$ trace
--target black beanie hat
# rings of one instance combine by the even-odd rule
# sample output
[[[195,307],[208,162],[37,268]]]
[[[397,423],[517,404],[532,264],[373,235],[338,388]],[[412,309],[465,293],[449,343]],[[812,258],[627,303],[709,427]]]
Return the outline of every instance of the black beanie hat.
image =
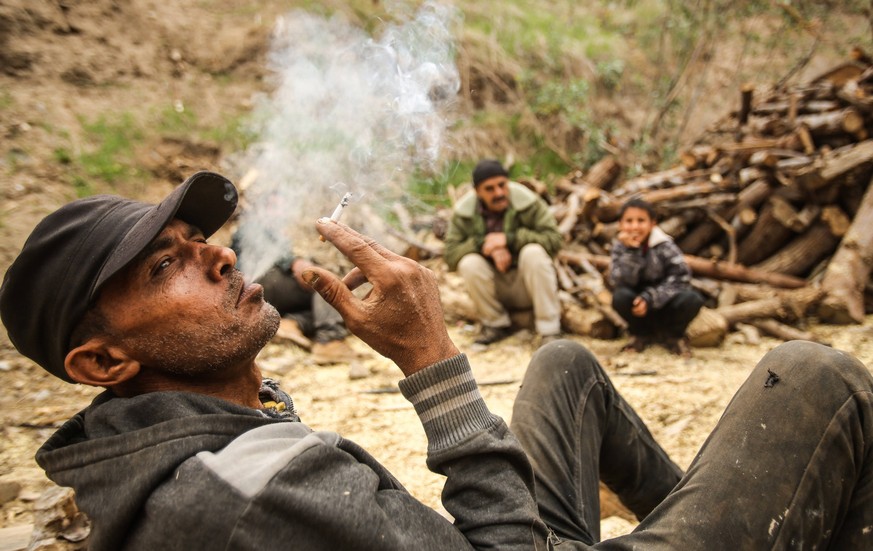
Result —
[[[71,381],[63,365],[70,348],[70,335],[95,299],[97,292],[104,283],[136,257],[174,217],[198,227],[207,238],[225,223],[236,208],[237,192],[232,183],[222,176],[209,172],[198,172],[190,177],[158,204],[154,205],[110,195],[99,195],[71,202],[45,217],[32,232],[19,255],[7,270],[0,288],[0,317],[11,341],[18,351],[61,379]]]
[[[477,186],[482,182],[490,178],[497,176],[503,176],[508,177],[508,173],[498,160],[481,160],[476,166],[473,171],[473,183],[475,188]]]

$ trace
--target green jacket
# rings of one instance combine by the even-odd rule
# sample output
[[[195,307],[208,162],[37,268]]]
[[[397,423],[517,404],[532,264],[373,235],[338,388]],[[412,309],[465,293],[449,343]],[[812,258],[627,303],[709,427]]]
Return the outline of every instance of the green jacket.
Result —
[[[550,213],[545,202],[526,187],[516,182],[510,182],[509,205],[504,217],[504,231],[506,235],[508,247],[513,257],[513,265],[517,262],[518,252],[525,244],[538,243],[553,257],[562,246],[562,236],[558,231],[554,216]],[[470,191],[459,200],[455,208],[446,236],[444,257],[450,271],[456,270],[458,263],[464,255],[473,253],[480,254],[486,233],[484,220],[477,210],[478,199],[474,191]]]

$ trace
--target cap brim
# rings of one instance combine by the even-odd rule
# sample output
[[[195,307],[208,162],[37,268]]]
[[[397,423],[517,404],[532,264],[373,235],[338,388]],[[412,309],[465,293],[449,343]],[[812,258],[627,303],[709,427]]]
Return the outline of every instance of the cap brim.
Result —
[[[163,229],[175,217],[199,228],[207,238],[222,226],[231,216],[237,206],[237,190],[229,180],[218,174],[204,171],[195,174],[188,178],[163,200],[149,210],[144,215],[128,232],[101,268],[91,291],[92,299],[94,294],[105,282],[132,261]]]

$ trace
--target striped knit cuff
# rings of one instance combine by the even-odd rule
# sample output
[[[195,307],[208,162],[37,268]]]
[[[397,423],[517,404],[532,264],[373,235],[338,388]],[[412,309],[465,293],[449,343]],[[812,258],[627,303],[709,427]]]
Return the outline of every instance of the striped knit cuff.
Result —
[[[491,414],[479,392],[466,355],[460,354],[454,357],[444,360],[399,381],[399,387],[404,396],[412,403],[423,425],[428,441],[428,452],[433,453],[453,446],[475,433],[492,428],[499,419]]]

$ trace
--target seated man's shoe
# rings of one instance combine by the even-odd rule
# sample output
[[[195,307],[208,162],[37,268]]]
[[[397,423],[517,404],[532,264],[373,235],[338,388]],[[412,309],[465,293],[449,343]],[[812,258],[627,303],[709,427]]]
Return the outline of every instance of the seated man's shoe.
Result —
[[[312,341],[305,336],[300,326],[296,320],[289,318],[282,318],[278,329],[274,337],[275,340],[291,342],[307,350],[311,350],[313,346]]]
[[[508,337],[513,333],[511,327],[497,327],[483,326],[479,337],[474,341],[476,344],[487,345],[495,343]]]
[[[622,347],[621,352],[634,352],[638,353],[643,351],[649,344],[648,340],[646,338],[638,336],[631,336],[630,340]]]
[[[312,361],[318,365],[325,365],[347,363],[351,363],[358,359],[358,354],[343,340],[334,340],[323,343],[316,342],[312,345]]]

